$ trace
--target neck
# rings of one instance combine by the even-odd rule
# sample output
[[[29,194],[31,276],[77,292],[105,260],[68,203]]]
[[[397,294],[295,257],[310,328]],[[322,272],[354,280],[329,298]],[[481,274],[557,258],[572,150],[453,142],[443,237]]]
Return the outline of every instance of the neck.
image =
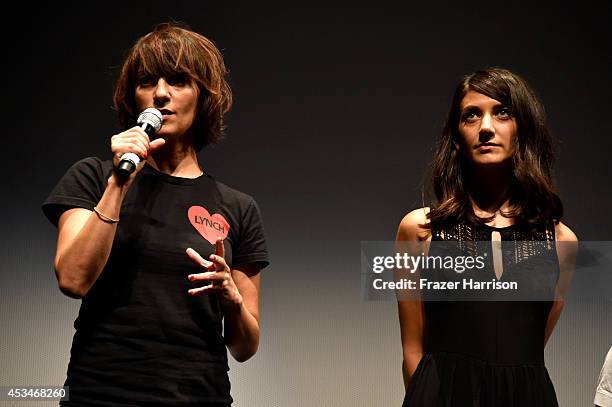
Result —
[[[170,175],[185,178],[198,178],[203,172],[199,165],[196,152],[191,144],[173,143],[166,139],[166,143],[157,151],[148,157],[147,162],[149,164],[158,171]]]
[[[480,168],[472,168],[468,175],[468,186],[473,208],[476,214],[481,217],[485,217],[494,215],[501,211],[507,211],[510,207],[510,198],[511,170],[506,166],[502,167]]]

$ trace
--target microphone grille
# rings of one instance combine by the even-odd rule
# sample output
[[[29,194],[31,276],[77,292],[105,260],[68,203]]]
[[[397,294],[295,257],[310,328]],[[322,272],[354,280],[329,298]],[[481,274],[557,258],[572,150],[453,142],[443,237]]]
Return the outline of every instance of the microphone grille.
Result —
[[[146,108],[138,117],[137,122],[138,124],[145,123],[150,124],[155,130],[156,133],[161,129],[163,122],[163,118],[161,113],[158,109],[152,108]]]

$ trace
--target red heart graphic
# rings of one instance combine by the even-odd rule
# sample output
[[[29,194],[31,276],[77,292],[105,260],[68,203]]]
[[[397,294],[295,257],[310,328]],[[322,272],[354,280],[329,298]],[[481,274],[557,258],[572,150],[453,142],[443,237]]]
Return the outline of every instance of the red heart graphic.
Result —
[[[188,211],[188,217],[190,222],[197,231],[209,242],[214,245],[218,238],[226,239],[229,229],[229,224],[222,215],[218,214],[211,215],[204,207],[198,206],[191,206]]]

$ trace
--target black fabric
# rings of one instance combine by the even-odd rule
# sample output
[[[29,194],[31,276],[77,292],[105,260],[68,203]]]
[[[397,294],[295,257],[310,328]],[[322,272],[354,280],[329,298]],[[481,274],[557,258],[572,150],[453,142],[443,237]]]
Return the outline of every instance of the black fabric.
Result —
[[[555,391],[544,363],[544,339],[546,322],[552,305],[552,301],[424,301],[425,322],[424,335],[424,355],[413,376],[404,398],[403,407],[517,407],[530,406],[549,407],[558,406]],[[551,223],[529,231],[513,226],[499,229],[481,225],[460,224],[449,228],[432,230],[432,240],[429,255],[436,255],[436,241],[461,241],[462,250],[469,252],[491,246],[473,242],[491,241],[491,232],[499,231],[502,241],[502,260],[504,270],[500,280],[511,281],[521,273],[522,266],[532,269],[531,263],[536,257],[554,258],[552,274],[558,277],[559,269],[554,240],[554,227]],[[474,255],[484,255],[488,260],[485,273],[489,273],[489,278],[496,278],[493,270],[491,253],[470,253]],[[549,289],[554,290],[555,279]]]
[[[227,187],[207,175],[192,179],[173,177],[145,165],[128,191],[121,207],[120,217],[110,257],[98,280],[83,299],[77,320],[66,383],[70,388],[70,398],[75,404],[96,405],[212,405],[231,403],[227,353],[222,334],[222,312],[217,295],[188,296],[187,290],[201,285],[187,281],[187,275],[202,271],[184,253],[189,246],[206,258],[214,252],[215,234],[228,233],[224,241],[227,261],[230,266],[255,263],[262,269],[269,264],[263,226],[258,208],[252,197]],[[92,210],[101,197],[112,169],[112,162],[87,157],[73,165],[59,182],[43,205],[43,212],[56,226],[62,213],[71,208],[78,207]],[[208,235],[199,232],[205,229]]]

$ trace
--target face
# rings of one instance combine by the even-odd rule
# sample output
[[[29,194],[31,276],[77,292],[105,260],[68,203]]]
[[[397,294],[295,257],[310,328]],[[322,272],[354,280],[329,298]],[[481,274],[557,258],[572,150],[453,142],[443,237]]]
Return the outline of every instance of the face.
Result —
[[[158,133],[158,136],[166,138],[178,138],[188,133],[195,119],[198,100],[198,88],[184,75],[178,74],[168,78],[162,77],[157,78],[143,77],[139,78],[135,93],[135,98],[138,111],[140,112],[145,109],[151,107],[157,108],[162,113],[163,119],[163,125],[161,129]]]
[[[499,164],[508,162],[511,158],[514,151],[514,143],[516,135],[516,122],[509,109],[497,100],[474,91],[468,91],[460,105],[459,133],[461,138],[458,148],[470,162],[478,166]]]

